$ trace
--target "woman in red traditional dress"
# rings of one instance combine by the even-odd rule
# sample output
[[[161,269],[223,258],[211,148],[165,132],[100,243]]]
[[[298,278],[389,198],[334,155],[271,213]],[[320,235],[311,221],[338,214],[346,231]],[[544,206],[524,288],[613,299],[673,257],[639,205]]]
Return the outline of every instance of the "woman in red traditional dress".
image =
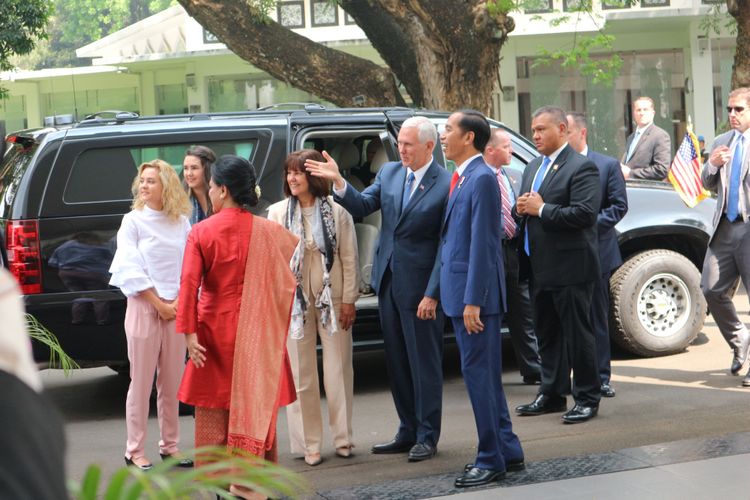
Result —
[[[294,401],[295,391],[285,344],[296,282],[288,264],[299,240],[278,224],[252,215],[247,209],[257,204],[255,171],[248,161],[237,156],[225,155],[212,166],[209,193],[214,215],[193,227],[186,246],[178,304],[177,331],[185,334],[189,358],[178,396],[181,401],[195,406],[195,447],[226,445],[230,450],[240,449],[271,461],[277,461],[276,424],[278,409]],[[233,485],[230,490],[235,495],[250,496],[250,491]]]

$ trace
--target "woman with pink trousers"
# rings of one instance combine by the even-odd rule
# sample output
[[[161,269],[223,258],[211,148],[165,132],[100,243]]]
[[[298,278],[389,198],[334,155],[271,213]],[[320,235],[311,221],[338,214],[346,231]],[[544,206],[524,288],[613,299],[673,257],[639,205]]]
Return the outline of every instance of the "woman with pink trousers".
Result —
[[[169,164],[160,159],[141,164],[133,184],[133,210],[124,216],[117,237],[117,249],[110,269],[112,285],[119,287],[128,298],[124,325],[126,334],[131,381],[126,400],[127,443],[125,453],[125,463],[145,470],[152,468],[152,462],[146,457],[145,446],[151,389],[156,371],[157,407],[160,433],[159,450],[163,460],[174,456],[179,467],[192,467],[193,461],[179,456],[178,446],[179,434],[177,393],[184,367],[186,349],[183,338],[175,334],[175,320],[183,254],[190,227],[187,216],[192,208],[176,172]]]

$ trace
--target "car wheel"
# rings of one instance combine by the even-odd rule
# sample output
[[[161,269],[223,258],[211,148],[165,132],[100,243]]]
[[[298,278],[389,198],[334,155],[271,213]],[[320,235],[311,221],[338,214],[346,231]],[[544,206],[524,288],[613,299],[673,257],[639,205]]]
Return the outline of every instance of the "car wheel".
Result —
[[[703,328],[706,312],[706,303],[700,287],[700,274],[692,262],[678,253],[667,250],[650,250],[632,256],[616,271],[610,280],[611,299],[610,330],[614,342],[621,347],[638,355],[651,357],[676,353],[684,350]]]

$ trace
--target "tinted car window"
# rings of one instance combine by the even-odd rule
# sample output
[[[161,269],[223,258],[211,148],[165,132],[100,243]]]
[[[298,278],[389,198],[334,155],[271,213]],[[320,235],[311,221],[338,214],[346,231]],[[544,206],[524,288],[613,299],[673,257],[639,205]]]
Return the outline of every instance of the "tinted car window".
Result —
[[[39,145],[35,143],[27,147],[20,144],[10,144],[7,153],[3,158],[0,167],[0,217],[4,218],[9,216],[8,213],[13,204],[13,200],[20,184],[22,176]]]
[[[139,165],[145,162],[158,158],[168,162],[181,174],[184,153],[192,144],[171,144],[167,145],[143,147],[94,149],[84,151],[76,158],[63,194],[63,199],[67,204],[115,201],[126,201],[132,199],[131,186]],[[218,157],[224,154],[234,154],[251,159],[256,145],[255,141],[240,142],[208,142],[202,143],[215,151]]]

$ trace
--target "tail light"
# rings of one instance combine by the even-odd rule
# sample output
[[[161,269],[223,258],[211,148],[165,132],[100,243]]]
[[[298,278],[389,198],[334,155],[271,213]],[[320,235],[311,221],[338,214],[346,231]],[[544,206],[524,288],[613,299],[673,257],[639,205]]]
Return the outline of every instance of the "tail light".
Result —
[[[36,294],[42,292],[41,277],[41,259],[38,234],[38,222],[34,220],[19,221],[15,220],[8,220],[6,228],[6,239],[8,263],[9,269],[18,282],[23,294]]]

